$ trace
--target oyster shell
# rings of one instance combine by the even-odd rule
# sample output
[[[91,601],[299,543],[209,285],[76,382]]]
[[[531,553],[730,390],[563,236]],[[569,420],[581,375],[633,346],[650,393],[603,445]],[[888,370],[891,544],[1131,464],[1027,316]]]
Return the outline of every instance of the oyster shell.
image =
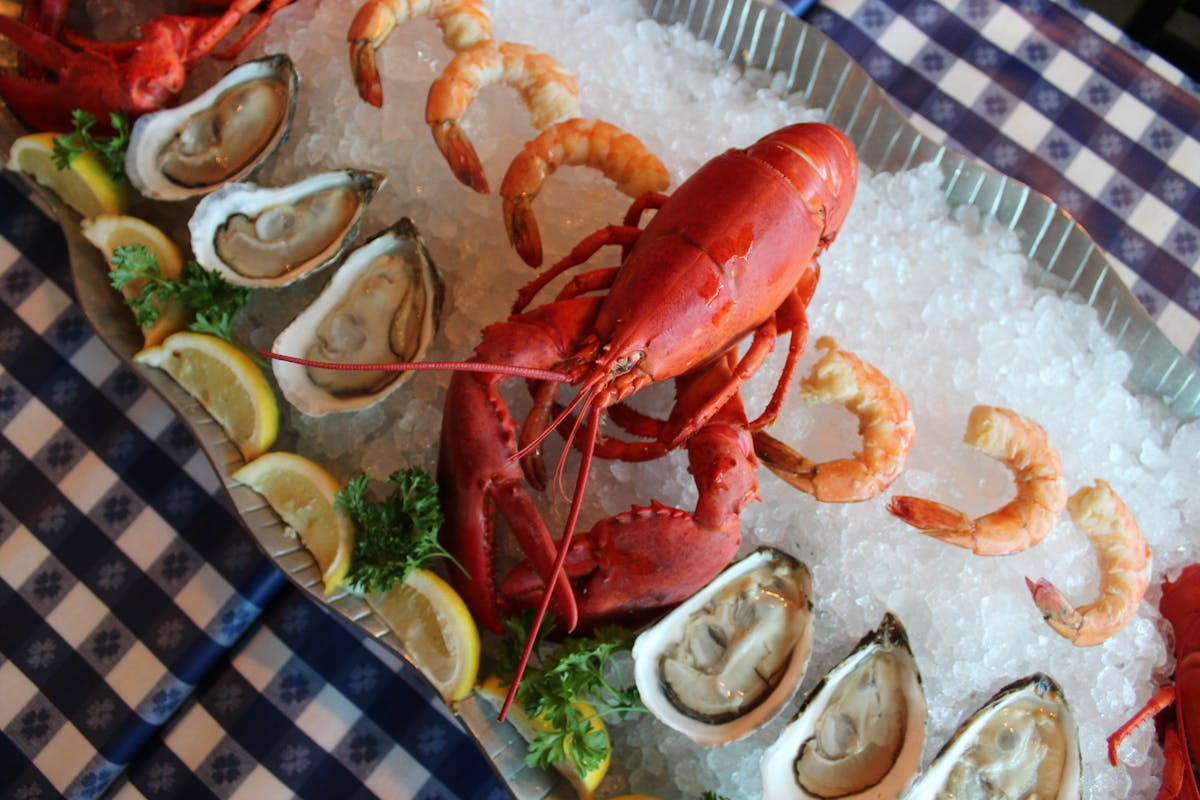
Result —
[[[763,800],[807,800],[811,798],[895,798],[919,770],[925,738],[926,706],[920,675],[900,620],[888,612],[877,629],[863,638],[848,657],[835,667],[810,694],[794,720],[786,726],[761,759]]]
[[[142,116],[134,125],[126,153],[125,170],[132,184],[146,197],[163,200],[178,200],[208,193],[229,182],[244,179],[286,139],[293,119],[300,78],[288,56],[279,54],[240,64],[207,90],[187,103]]]
[[[962,724],[925,771],[904,795],[905,800],[928,800],[946,797],[1028,798],[1035,797],[1045,800],[1063,800],[1081,797],[1081,765],[1077,730],[1072,714],[1059,686],[1048,676],[1037,673],[1006,686]]]
[[[283,287],[337,260],[357,233],[364,210],[386,178],[381,173],[348,169],[320,173],[283,187],[264,187],[249,183],[231,183],[202,199],[188,223],[195,260],[204,268],[220,273],[233,284],[255,287]]]
[[[705,747],[721,744],[746,736],[774,717],[793,696],[802,678],[811,651],[812,633],[811,575],[805,565],[784,552],[763,547],[727,568],[705,587],[638,636],[633,648],[635,680],[643,702],[658,719]]]
[[[346,363],[378,363],[421,360],[436,330],[443,300],[443,284],[413,223],[405,217],[350,253],[318,297],[279,334],[274,343],[274,352],[313,360]],[[375,404],[397,388],[411,372],[375,370],[339,371],[274,360],[274,376],[286,399],[305,414],[318,417],[330,412],[356,410]]]

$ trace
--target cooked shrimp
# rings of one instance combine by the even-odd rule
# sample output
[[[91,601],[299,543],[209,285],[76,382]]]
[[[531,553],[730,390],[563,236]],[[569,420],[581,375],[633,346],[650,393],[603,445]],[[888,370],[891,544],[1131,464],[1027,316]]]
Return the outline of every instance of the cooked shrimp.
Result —
[[[1099,595],[1094,602],[1076,608],[1050,583],[1043,579],[1035,582],[1025,579],[1034,600],[1052,630],[1079,646],[1097,645],[1117,632],[1131,621],[1148,587],[1151,571],[1151,551],[1135,519],[1120,498],[1104,480],[1096,480],[1094,487],[1085,487],[1071,496],[1067,506],[1074,524],[1089,537],[1097,553],[1101,578]]]
[[[570,165],[586,166],[601,170],[605,176],[614,181],[620,191],[632,197],[638,197],[648,192],[662,191],[669,185],[670,177],[664,165],[638,138],[611,124],[597,120],[575,118],[556,123],[526,144],[511,164],[503,180],[500,191],[503,201],[503,211],[510,241],[527,264],[538,267],[542,260],[542,246],[532,203],[548,177],[560,166]]]
[[[490,15],[483,0],[367,0],[359,8],[348,30],[347,39],[350,43],[350,59],[352,72],[361,98],[376,107],[382,107],[382,87],[376,63],[375,51],[382,45],[397,26],[415,17],[425,16],[435,18],[442,32],[444,44],[452,50],[461,51],[492,37]]]
[[[914,429],[909,403],[904,393],[875,367],[840,347],[832,337],[822,337],[815,345],[826,351],[807,377],[800,382],[800,397],[812,403],[841,403],[858,417],[863,449],[849,457],[818,464],[760,430],[754,436],[756,454],[774,473],[793,486],[824,502],[857,502],[873,498],[890,486],[901,473],[913,439]]]
[[[426,106],[426,120],[441,151],[460,181],[481,193],[490,191],[480,161],[461,124],[462,119],[481,88],[494,83],[503,83],[516,89],[529,110],[533,127],[541,129],[579,114],[578,82],[551,57],[530,46],[506,42],[485,41],[459,53],[449,63],[443,73],[431,86]]]
[[[1056,525],[1066,505],[1067,493],[1062,474],[1061,457],[1040,426],[1011,410],[981,405],[972,409],[963,442],[1002,462],[1012,470],[1016,485],[1016,498],[997,510],[978,518],[972,518],[954,508],[925,499],[905,496],[894,497],[887,508],[889,512],[927,534],[982,555],[1002,555],[1018,552],[1040,542]]]

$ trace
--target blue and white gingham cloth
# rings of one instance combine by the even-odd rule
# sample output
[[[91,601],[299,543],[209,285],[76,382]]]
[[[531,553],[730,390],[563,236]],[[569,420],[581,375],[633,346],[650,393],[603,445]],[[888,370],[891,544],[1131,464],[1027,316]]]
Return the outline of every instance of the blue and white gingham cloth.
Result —
[[[65,244],[55,223],[8,180],[0,182],[0,589],[0,798],[98,797],[111,790],[117,797],[348,797],[357,796],[499,798],[507,796],[473,743],[398,657],[310,602],[262,555],[232,511],[208,462],[174,412],[97,338],[72,297]]]
[[[1073,215],[1113,260],[1119,274],[1178,349],[1200,364],[1200,89],[1178,69],[1132,42],[1104,18],[1075,6],[1039,0],[823,0],[804,18],[844,48],[931,139],[976,157],[1054,199]]]
[[[210,468],[191,436],[162,401],[98,341],[73,299],[63,242],[53,222],[9,182],[0,180],[0,686],[0,797],[283,797],[500,798],[507,795],[471,741],[403,663],[287,584],[232,515]],[[1049,195],[1072,213],[1117,263],[1127,283],[1177,346],[1200,363],[1200,107],[1195,84],[1091,13],[1043,0],[823,0],[804,17],[847,50],[931,137],[977,157]]]

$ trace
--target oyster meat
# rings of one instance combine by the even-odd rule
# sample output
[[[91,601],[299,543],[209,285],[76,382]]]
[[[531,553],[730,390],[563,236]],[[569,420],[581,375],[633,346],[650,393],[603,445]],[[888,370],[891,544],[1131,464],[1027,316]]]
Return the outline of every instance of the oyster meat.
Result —
[[[363,213],[385,179],[381,173],[348,169],[320,173],[283,187],[264,187],[249,183],[231,183],[202,199],[188,223],[195,260],[204,268],[220,273],[233,284],[256,287],[280,287],[291,283],[337,260],[357,233]]]
[[[727,568],[708,585],[637,637],[633,650],[636,683],[644,704],[658,719],[702,745],[713,747],[745,736],[774,717],[793,696],[803,676],[812,647],[811,578],[806,566],[786,553],[763,547]]]
[[[292,122],[300,79],[290,58],[279,53],[239,65],[201,95],[182,105],[141,116],[133,127],[124,166],[131,183],[146,197],[163,200],[176,200],[206,194],[227,183],[244,179],[286,139]]]
[[[315,361],[368,364],[420,361],[436,331],[443,298],[442,282],[413,223],[405,217],[350,253],[323,291],[274,341],[274,352]],[[330,412],[356,410],[375,404],[397,388],[411,372],[376,370],[332,370],[277,360],[272,363],[276,380],[286,399],[305,414],[318,417]]]
[[[764,800],[808,800],[812,798],[855,798],[880,800],[897,797],[919,769],[923,750],[926,719],[926,703],[918,669],[900,620],[890,613],[885,616],[878,629],[864,637],[849,656],[836,666],[813,690],[795,718],[765,752],[760,765]]]
[[[1062,800],[1079,798],[1081,793],[1081,765],[1077,730],[1072,714],[1059,686],[1049,677],[1039,673],[1013,683],[1002,689],[987,703],[963,723],[925,771],[904,795],[905,800],[931,800],[935,798],[1040,798],[1044,800]]]

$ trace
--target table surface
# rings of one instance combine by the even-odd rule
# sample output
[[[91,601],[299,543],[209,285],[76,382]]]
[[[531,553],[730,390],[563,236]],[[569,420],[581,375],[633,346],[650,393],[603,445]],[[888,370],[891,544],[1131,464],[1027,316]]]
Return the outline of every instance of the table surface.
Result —
[[[191,435],[156,394],[98,340],[74,300],[63,239],[55,223],[16,181],[0,181],[0,633],[0,795],[7,797],[351,797],[355,796],[488,798],[508,796],[470,740],[406,665],[368,637],[338,621],[290,585],[250,541]],[[805,18],[846,49],[931,137],[977,157],[1049,195],[1075,216],[1113,259],[1126,282],[1179,349],[1200,363],[1200,106],[1195,85],[1170,65],[1133,45],[1095,13],[1042,0],[828,0],[806,11]]]

